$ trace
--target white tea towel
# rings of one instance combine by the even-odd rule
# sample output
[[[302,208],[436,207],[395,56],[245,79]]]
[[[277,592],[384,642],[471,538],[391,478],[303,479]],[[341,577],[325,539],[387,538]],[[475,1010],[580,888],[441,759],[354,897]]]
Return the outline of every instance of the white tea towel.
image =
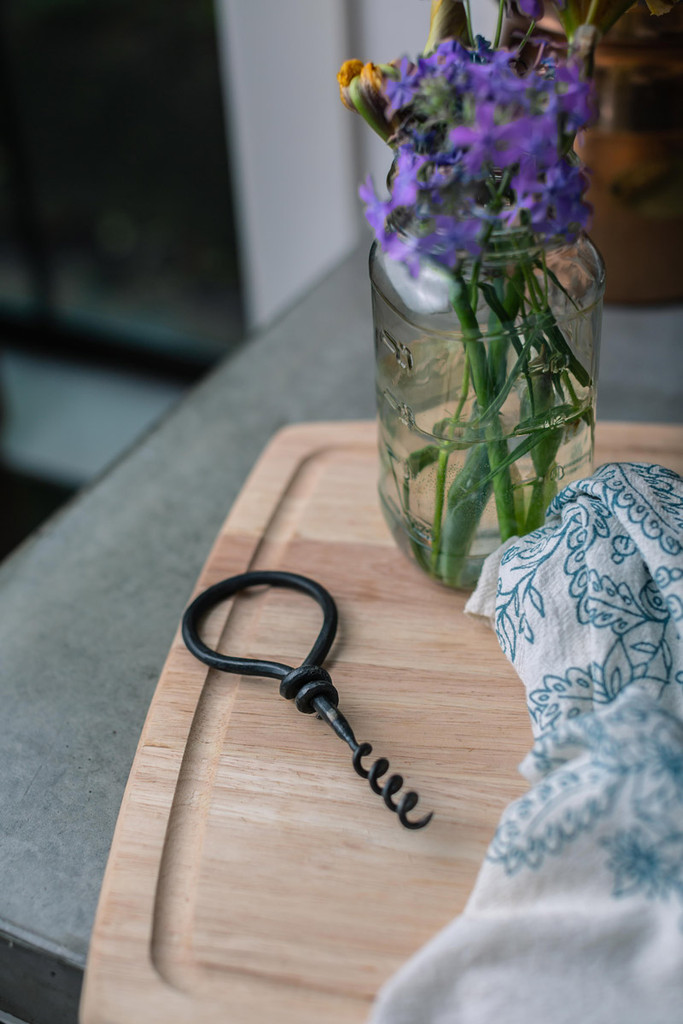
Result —
[[[643,464],[608,464],[591,477],[566,487],[550,506],[544,528],[508,542],[489,559],[466,611],[489,618],[503,650],[522,678],[536,742],[521,768],[533,786],[505,810],[464,912],[405,965],[381,990],[372,1015],[372,1024],[638,1024],[679,1024],[683,1019],[683,480],[667,469]]]

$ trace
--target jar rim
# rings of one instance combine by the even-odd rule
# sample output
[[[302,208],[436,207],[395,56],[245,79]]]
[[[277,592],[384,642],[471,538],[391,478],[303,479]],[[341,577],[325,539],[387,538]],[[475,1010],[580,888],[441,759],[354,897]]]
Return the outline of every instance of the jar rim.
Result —
[[[385,293],[381,291],[375,282],[371,280],[371,287],[380,296],[382,300],[400,319],[414,327],[423,334],[427,333],[435,335],[453,335],[453,328],[446,327],[442,330],[428,329],[397,307]],[[558,326],[576,321],[579,318],[589,317],[603,303],[604,297],[603,289],[597,297],[588,305],[577,309],[572,313],[558,316],[554,315],[554,323]],[[475,339],[475,343],[485,343],[492,337],[498,337],[501,332],[480,332],[480,336]],[[445,316],[451,311],[444,311]],[[435,314],[429,314],[431,318]]]
[[[445,327],[441,330],[427,329],[419,319],[408,315],[408,310],[403,301],[400,307],[395,303],[377,280],[373,266],[375,255],[379,251],[382,259],[386,259],[396,266],[404,268],[407,274],[408,269],[402,261],[394,259],[382,249],[378,241],[374,239],[371,245],[369,254],[370,272],[370,281],[372,289],[395,314],[421,332],[428,331],[435,334],[452,334],[452,327]],[[555,322],[559,325],[570,323],[581,317],[588,317],[604,302],[605,280],[605,268],[599,253],[585,232],[581,232],[582,240],[586,241],[597,256],[600,273],[593,279],[596,289],[595,296],[590,302],[565,313],[555,314]],[[449,272],[447,267],[426,256],[424,261],[440,272],[446,282]],[[571,249],[576,243],[566,243],[551,250],[557,254],[564,248]],[[444,316],[448,316],[453,310],[449,308],[438,311]],[[486,341],[490,335],[488,331],[483,331],[480,340]],[[426,314],[431,319],[434,315],[434,311]],[[482,270],[491,265],[483,263]],[[397,291],[396,296],[400,299],[400,295]],[[389,277],[387,283],[392,284]]]

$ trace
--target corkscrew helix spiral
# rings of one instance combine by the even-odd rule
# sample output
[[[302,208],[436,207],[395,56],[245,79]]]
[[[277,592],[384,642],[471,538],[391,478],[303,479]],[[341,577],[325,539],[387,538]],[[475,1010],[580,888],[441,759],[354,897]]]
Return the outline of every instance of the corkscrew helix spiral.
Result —
[[[225,672],[280,679],[280,695],[294,701],[298,710],[306,714],[316,713],[352,750],[353,767],[360,777],[367,779],[372,790],[383,798],[385,805],[396,814],[402,825],[408,829],[424,828],[433,816],[433,811],[416,821],[407,817],[417,804],[420,797],[414,791],[406,791],[397,802],[394,798],[403,785],[403,777],[392,773],[383,783],[379,780],[389,771],[389,761],[384,757],[376,759],[368,770],[360,762],[372,752],[371,744],[358,742],[348,721],[338,708],[339,694],[329,674],[321,665],[334,642],[338,619],[336,604],[327,590],[315,581],[302,575],[280,571],[250,571],[224,580],[203,591],[187,608],[182,621],[182,637],[189,651],[205,664]],[[323,610],[323,624],[310,652],[299,667],[293,667],[278,662],[225,655],[209,648],[200,637],[199,624],[204,615],[217,604],[244,589],[264,585],[297,590],[313,598]]]

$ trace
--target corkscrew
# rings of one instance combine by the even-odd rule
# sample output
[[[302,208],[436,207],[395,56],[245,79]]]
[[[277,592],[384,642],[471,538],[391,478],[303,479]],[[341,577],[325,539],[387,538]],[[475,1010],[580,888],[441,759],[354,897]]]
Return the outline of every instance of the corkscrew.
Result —
[[[390,767],[388,759],[382,757],[375,760],[368,770],[361,761],[372,753],[371,744],[358,742],[348,721],[338,708],[339,695],[329,673],[321,666],[335,639],[338,617],[336,604],[327,590],[309,577],[282,571],[251,571],[224,580],[203,591],[187,608],[182,620],[182,636],[187,647],[194,656],[209,666],[225,672],[280,679],[280,695],[286,699],[294,701],[298,711],[307,714],[317,713],[351,749],[353,766],[358,775],[368,780],[373,791],[382,797],[386,806],[397,815],[400,822],[407,830],[424,828],[433,816],[433,811],[416,821],[407,817],[419,802],[418,793],[406,791],[398,801],[394,799],[403,785],[402,775],[392,774],[382,782]],[[299,667],[292,667],[278,662],[224,655],[210,648],[200,639],[199,624],[204,615],[217,604],[244,589],[264,585],[294,589],[312,597],[323,610],[323,624],[310,652]]]

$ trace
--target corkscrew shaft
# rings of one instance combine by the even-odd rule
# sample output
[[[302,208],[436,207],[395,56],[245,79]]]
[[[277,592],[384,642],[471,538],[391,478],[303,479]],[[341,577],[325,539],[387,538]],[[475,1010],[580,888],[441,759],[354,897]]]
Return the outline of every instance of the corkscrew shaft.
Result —
[[[339,709],[324,696],[321,696],[314,699],[313,703],[316,711],[320,718],[325,721],[340,739],[347,743],[354,752],[359,746],[349,722]]]

